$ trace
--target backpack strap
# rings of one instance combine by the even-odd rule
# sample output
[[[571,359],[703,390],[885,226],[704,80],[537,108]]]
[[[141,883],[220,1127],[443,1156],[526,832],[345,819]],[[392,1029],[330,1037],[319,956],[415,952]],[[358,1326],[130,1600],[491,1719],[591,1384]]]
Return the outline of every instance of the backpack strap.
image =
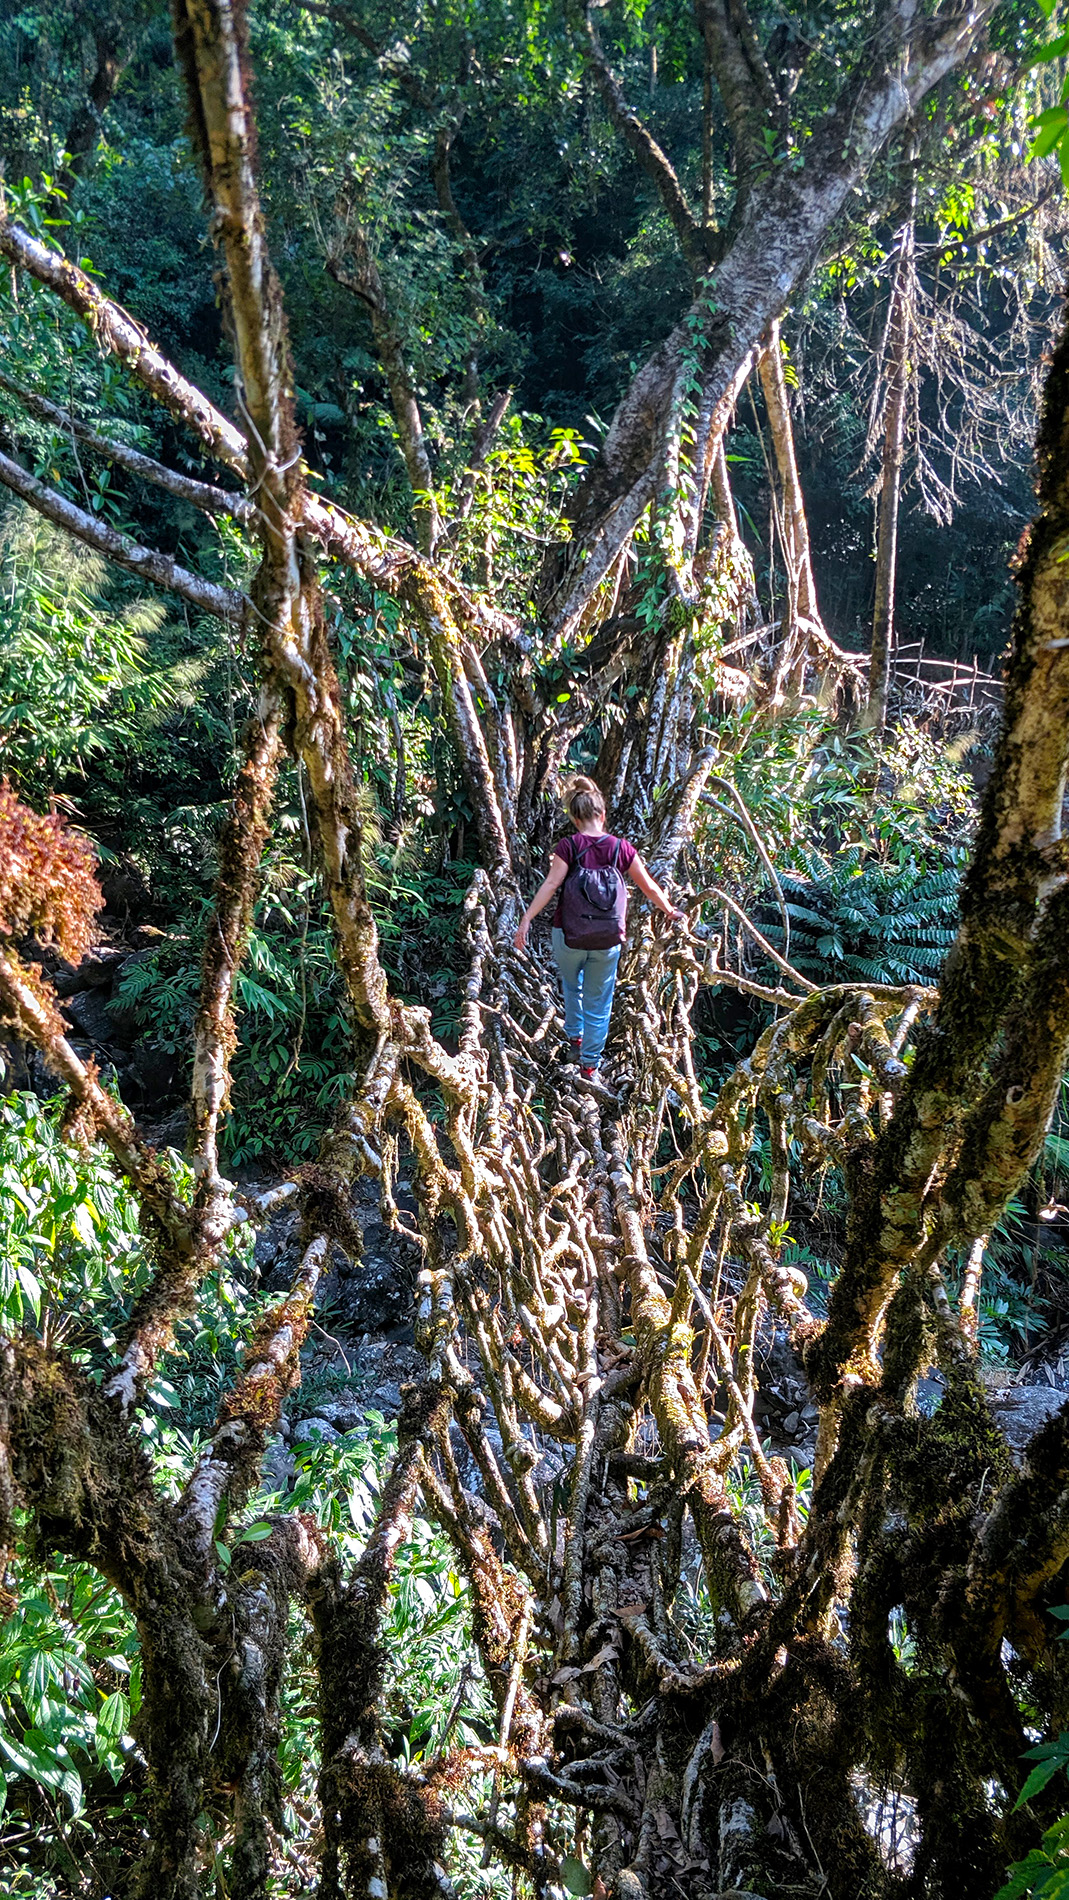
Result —
[[[598,837],[591,837],[574,833],[569,841],[573,851],[573,862],[569,868],[570,872],[582,867],[583,854],[588,847],[599,841]],[[623,840],[617,836],[613,855],[608,867],[619,872],[619,858]]]

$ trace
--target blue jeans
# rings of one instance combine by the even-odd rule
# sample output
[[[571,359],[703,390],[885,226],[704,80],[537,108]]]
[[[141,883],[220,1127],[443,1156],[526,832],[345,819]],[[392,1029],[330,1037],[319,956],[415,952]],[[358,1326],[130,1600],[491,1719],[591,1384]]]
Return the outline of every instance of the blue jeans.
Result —
[[[580,1060],[583,1067],[596,1067],[602,1054],[607,1037],[621,946],[616,945],[606,949],[572,949],[566,944],[563,931],[555,927],[552,932],[553,955],[561,977],[564,997],[566,1030],[570,1038],[582,1038]]]

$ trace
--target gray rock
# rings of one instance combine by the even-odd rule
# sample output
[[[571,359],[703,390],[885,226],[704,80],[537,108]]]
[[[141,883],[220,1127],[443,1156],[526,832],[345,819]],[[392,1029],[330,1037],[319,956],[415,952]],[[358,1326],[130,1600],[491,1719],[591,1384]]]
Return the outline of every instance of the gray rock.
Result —
[[[402,1405],[402,1398],[399,1386],[391,1380],[376,1388],[369,1399],[367,1409],[381,1412],[386,1418],[391,1419],[399,1415]]]
[[[142,1025],[138,1008],[135,1004],[122,1001],[113,994],[108,999],[106,1008],[113,1035],[122,1045],[132,1045],[137,1038]]]
[[[777,1384],[786,1392],[802,1397],[807,1395],[808,1389],[802,1361],[791,1345],[785,1328],[775,1328],[770,1338],[766,1335],[759,1339],[756,1354],[760,1385],[765,1389]]]
[[[336,1442],[339,1434],[332,1424],[325,1418],[317,1414],[303,1419],[294,1424],[292,1431],[293,1442],[310,1441],[318,1437],[328,1442]]]
[[[535,1488],[539,1490],[546,1488],[561,1478],[569,1469],[569,1462],[557,1447],[544,1451],[540,1459],[531,1472],[531,1481]]]
[[[154,1146],[160,1148],[174,1147],[180,1151],[184,1149],[188,1134],[188,1111],[184,1107],[176,1109],[169,1114],[151,1121],[145,1119],[141,1125],[145,1133],[149,1135]]]
[[[785,1434],[792,1436],[797,1431],[800,1421],[800,1415],[798,1411],[794,1410],[787,1414],[783,1419],[782,1428]]]
[[[135,1048],[131,1061],[131,1070],[144,1096],[150,1102],[167,1103],[183,1091],[181,1065],[176,1055],[150,1042],[142,1041]]]
[[[991,1406],[1014,1452],[1023,1452],[1034,1434],[1066,1403],[1069,1393],[1044,1385],[1009,1387],[991,1396]]]
[[[53,971],[47,971],[56,994],[62,999],[68,998],[85,986],[77,968],[69,965],[61,964]]]
[[[276,1275],[279,1287],[290,1285],[297,1262],[299,1231],[299,1210],[291,1203],[285,1203],[273,1214],[257,1234],[254,1255],[262,1280],[273,1289]]]
[[[264,1454],[261,1470],[264,1483],[280,1491],[285,1490],[293,1479],[296,1469],[295,1461],[280,1436],[269,1443]]]
[[[361,1425],[365,1416],[365,1406],[356,1402],[352,1394],[346,1393],[323,1400],[318,1403],[316,1416],[325,1419],[340,1433],[345,1433]]]
[[[151,895],[145,877],[133,859],[124,853],[110,859],[99,868],[98,876],[106,907],[117,914],[143,911],[148,907]]]
[[[124,949],[102,946],[84,958],[78,967],[78,975],[82,986],[88,988],[108,988],[128,954]]]
[[[114,1026],[111,1020],[106,999],[99,988],[79,990],[68,996],[64,1003],[64,1012],[79,1031],[93,1042],[106,1046],[115,1036]]]

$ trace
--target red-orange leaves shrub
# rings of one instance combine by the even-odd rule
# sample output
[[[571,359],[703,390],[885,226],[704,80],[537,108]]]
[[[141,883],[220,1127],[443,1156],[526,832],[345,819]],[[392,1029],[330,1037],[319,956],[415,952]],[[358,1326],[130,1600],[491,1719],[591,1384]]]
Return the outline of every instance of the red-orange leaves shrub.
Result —
[[[20,802],[5,781],[0,782],[0,939],[16,940],[30,930],[45,943],[54,943],[65,958],[76,963],[90,945],[92,920],[104,901],[95,874],[95,857],[89,840],[69,827],[58,813],[38,814]]]

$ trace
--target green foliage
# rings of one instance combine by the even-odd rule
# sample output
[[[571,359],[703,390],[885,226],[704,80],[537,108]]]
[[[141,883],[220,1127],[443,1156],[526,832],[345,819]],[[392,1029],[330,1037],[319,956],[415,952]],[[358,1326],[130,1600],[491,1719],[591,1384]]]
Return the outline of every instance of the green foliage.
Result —
[[[789,948],[790,958],[803,973],[820,982],[934,983],[956,930],[956,898],[974,816],[975,795],[959,761],[960,746],[940,747],[908,722],[891,734],[875,763],[865,747],[842,739],[819,713],[806,713],[770,728],[748,708],[720,736],[719,775],[735,784],[776,865],[791,921],[788,947],[778,906],[745,828],[721,800],[709,813],[697,839],[698,875],[731,885],[751,901],[762,889],[762,928],[777,949]]]
[[[1038,1794],[1059,1771],[1069,1772],[1069,1735],[1062,1733],[1051,1743],[1038,1745],[1025,1752],[1025,1759],[1033,1760],[1037,1764],[1030,1772],[1016,1804],[1018,1809]],[[1056,1610],[1051,1613],[1064,1617],[1069,1616],[1069,1611],[1063,1607],[1060,1612]]]
[[[351,1081],[350,1039],[332,947],[330,926],[311,878],[289,866],[288,881],[263,898],[234,991],[241,1034],[232,1069],[231,1113],[224,1127],[228,1164],[241,1167],[267,1156],[308,1157],[316,1152],[321,1133]],[[195,927],[171,934],[168,942],[132,963],[122,975],[118,997],[162,1050],[187,1060],[199,986],[199,930]]]
[[[0,1629],[0,1856],[9,1869],[44,1865],[78,1884],[80,1869],[98,1831],[121,1818],[144,1768],[130,1730],[140,1707],[140,1655],[132,1620],[115,1591],[90,1567],[58,1560],[40,1569],[18,1559],[7,1573],[6,1619]]]
[[[140,1663],[136,1631],[117,1594],[89,1567],[57,1559],[41,1567],[20,1556],[5,1576],[0,1629],[0,1857],[7,1870],[47,1870],[72,1880],[87,1845],[106,1841],[138,1813],[144,1765],[130,1732],[140,1703]],[[17,1094],[0,1102],[0,1320],[9,1327],[30,1321],[75,1351],[91,1310],[94,1340],[113,1348],[120,1321],[149,1271],[133,1200],[98,1148],[83,1155],[63,1142],[57,1107]],[[471,1660],[469,1596],[442,1535],[419,1519],[399,1556],[383,1635],[392,1660],[386,1702],[388,1731],[399,1759],[418,1760],[441,1744],[447,1724],[463,1743],[493,1740],[493,1704]],[[243,1288],[251,1236],[238,1230],[237,1255],[202,1285],[196,1315],[182,1326],[166,1374],[156,1378],[141,1430],[162,1491],[175,1497],[190,1475],[254,1307]],[[332,1444],[298,1444],[295,1481],[262,1490],[224,1540],[225,1563],[255,1564],[256,1544],[269,1534],[272,1512],[304,1511],[329,1531],[343,1563],[356,1562],[370,1529],[397,1434],[371,1413],[366,1428]],[[292,1827],[298,1836],[307,1818],[300,1801],[318,1745],[314,1667],[295,1612],[283,1714],[281,1762]],[[479,1884],[473,1861],[465,1892],[497,1891]],[[186,1177],[174,1158],[180,1187]]]
[[[1069,1816],[1063,1816],[1044,1832],[1042,1844],[1009,1869],[1007,1881],[994,1900],[1024,1900],[1024,1896],[1032,1896],[1034,1900],[1069,1900]],[[1025,1752],[1024,1759],[1034,1762],[1015,1805],[1018,1810],[1040,1794],[1050,1781],[1063,1770],[1069,1776],[1069,1734],[1062,1732],[1050,1742],[1038,1744]],[[1050,1614],[1064,1625],[1059,1641],[1069,1641],[1069,1605],[1051,1606]]]
[[[984,1251],[982,1280],[978,1304],[979,1342],[982,1355],[990,1361],[1004,1364],[1012,1360],[1042,1329],[1044,1301],[1037,1294],[1033,1276],[1029,1271],[1030,1257],[1034,1249],[1034,1227],[1029,1224],[1028,1212],[1021,1198],[1013,1196],[991,1234]]]
[[[1062,1818],[1044,1833],[1041,1847],[1032,1849],[1024,1860],[1014,1864],[1009,1871],[1009,1877],[993,1900],[1023,1900],[1026,1895],[1035,1900],[1069,1900],[1069,1816]]]
[[[564,505],[585,463],[584,446],[575,428],[549,428],[539,416],[514,414],[506,418],[495,447],[475,481],[471,510],[456,536],[458,555],[466,572],[494,594],[499,603],[522,615],[527,612],[547,545],[567,539],[569,529],[563,517]],[[458,483],[444,487],[441,500],[448,513]]]
[[[593,1879],[589,1869],[583,1861],[574,1855],[567,1855],[561,1862],[560,1870],[562,1883],[567,1893],[577,1896],[589,1896],[594,1892]]]
[[[1030,159],[1043,159],[1053,154],[1057,156],[1064,185],[1069,186],[1069,76],[1062,81],[1059,102],[1038,112],[1032,122],[1036,134],[1028,154]],[[1033,66],[1056,64],[1062,67],[1069,52],[1069,32],[1060,31],[1052,38],[1035,45],[1030,50],[1029,64]],[[1057,0],[1037,0],[1046,21],[1053,22],[1057,12]]]
[[[166,611],[158,600],[130,600],[108,605],[110,571],[103,560],[87,552],[28,508],[17,503],[8,510],[0,529],[0,767],[30,799],[40,799],[102,755],[131,748],[149,724],[176,704],[180,688],[194,684],[195,671],[182,680],[150,663],[146,637],[160,629]]]
[[[89,1567],[58,1560],[42,1571],[20,1560],[7,1577],[13,1609],[0,1630],[0,1859],[9,1868],[25,1864],[74,1878],[81,1852],[139,1813],[144,1765],[130,1731],[140,1704],[140,1654],[132,1620],[115,1592]],[[419,1518],[398,1554],[382,1635],[391,1663],[385,1692],[384,1723],[394,1758],[413,1763],[436,1751],[448,1733],[462,1744],[485,1745],[495,1734],[492,1699],[473,1659],[469,1593],[443,1535]],[[271,1513],[302,1511],[328,1530],[344,1565],[360,1557],[396,1445],[396,1432],[371,1413],[365,1429],[333,1444],[300,1445],[293,1485],[262,1490],[221,1548],[225,1564],[256,1565],[256,1545],[269,1535]],[[294,1607],[281,1709],[280,1763],[287,1833],[298,1848],[307,1841],[308,1813],[304,1798],[318,1762],[319,1741],[316,1676],[302,1612]],[[184,1442],[178,1460],[173,1435],[149,1446],[167,1490],[188,1476],[197,1452],[197,1437]],[[476,1860],[460,1846],[454,1872],[464,1895],[497,1893],[497,1883],[480,1878]]]
[[[0,1627],[0,1853],[20,1892],[41,1865],[74,1882],[97,1831],[120,1824],[131,1797],[130,1785],[118,1787],[128,1769],[140,1780],[139,1755],[128,1731],[140,1703],[140,1665],[133,1623],[114,1591],[90,1567],[58,1560],[41,1567],[20,1556],[8,1567],[0,1600],[6,1618]],[[121,1320],[150,1273],[133,1197],[98,1147],[82,1153],[62,1139],[59,1105],[16,1094],[0,1099],[0,1326],[32,1325],[46,1340],[62,1340],[77,1360],[89,1361],[89,1348],[113,1349]]]
[[[98,1326],[102,1308],[122,1312],[146,1280],[150,1265],[139,1229],[136,1201],[123,1181],[116,1177],[99,1147],[83,1154],[63,1139],[58,1104],[44,1104],[28,1093],[0,1098],[0,1326],[12,1328],[31,1323],[51,1340],[67,1334],[69,1345],[77,1346],[83,1322],[91,1316]],[[113,1344],[114,1328],[105,1324],[104,1345]]]
[[[770,724],[757,707],[747,705],[717,727],[718,774],[733,783],[764,839],[777,867],[807,871],[813,847],[829,857],[845,846],[856,846],[875,861],[890,868],[928,867],[951,861],[970,838],[976,807],[974,789],[961,761],[969,740],[940,744],[907,720],[887,736],[875,761],[867,744],[843,737],[824,710],[816,707]],[[751,875],[759,863],[735,816],[712,810],[699,837],[732,874]]]
[[[420,1760],[439,1746],[456,1699],[453,1732],[464,1742],[476,1745],[490,1739],[493,1714],[488,1689],[475,1670],[468,1587],[457,1572],[447,1539],[420,1518],[399,1555],[382,1636],[391,1661],[383,1719],[397,1753],[406,1761]],[[309,1513],[328,1532],[344,1566],[357,1562],[374,1520],[383,1481],[396,1448],[396,1431],[374,1413],[367,1414],[367,1428],[331,1443],[296,1442],[296,1478],[285,1490],[264,1490],[249,1506],[254,1519],[280,1509]],[[307,1651],[294,1658],[287,1702],[288,1716],[283,1752],[283,1776],[295,1792],[307,1778],[309,1761],[317,1755],[314,1666]]]
[[[114,1350],[133,1303],[151,1276],[154,1267],[139,1226],[137,1202],[100,1145],[84,1151],[63,1139],[61,1101],[42,1102],[27,1092],[0,1098],[0,1328],[30,1327],[49,1343],[61,1341],[77,1362],[96,1368]],[[199,1444],[199,1430],[211,1424],[223,1386],[232,1374],[245,1321],[254,1309],[247,1289],[252,1279],[253,1229],[240,1224],[229,1234],[222,1262],[203,1280],[196,1314],[180,1323],[170,1365],[153,1380],[141,1429],[152,1447],[159,1475],[169,1472],[175,1485],[189,1475]],[[173,1150],[166,1155],[179,1194],[191,1192],[190,1170]],[[172,1413],[193,1431],[191,1436],[166,1419]]]
[[[791,926],[790,953],[792,962],[804,974],[824,982],[842,981],[883,984],[934,983],[956,934],[956,898],[964,852],[948,867],[919,875],[909,867],[890,868],[868,859],[863,846],[848,846],[829,861],[817,853],[808,854],[809,878],[783,872],[781,879]],[[768,938],[782,950],[786,938],[781,923],[767,923]]]

